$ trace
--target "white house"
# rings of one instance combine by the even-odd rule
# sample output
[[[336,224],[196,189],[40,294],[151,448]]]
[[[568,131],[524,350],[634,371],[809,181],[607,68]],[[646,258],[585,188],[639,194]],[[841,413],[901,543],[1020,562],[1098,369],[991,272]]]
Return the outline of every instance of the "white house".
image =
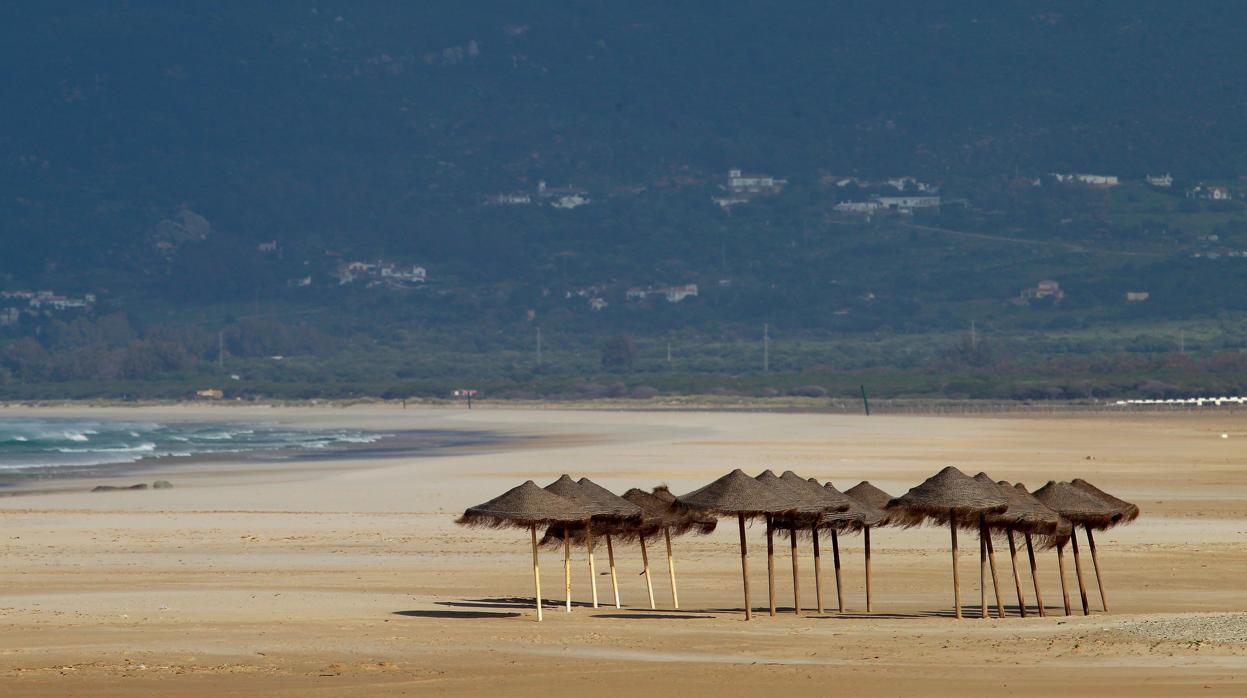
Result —
[[[1163,175],[1159,176],[1146,175],[1146,180],[1147,184],[1155,187],[1166,188],[1172,187],[1173,181],[1173,177],[1167,173]]]
[[[771,193],[779,191],[788,181],[776,178],[770,175],[760,174],[750,174],[744,173],[739,169],[730,169],[728,173],[727,186],[728,191],[737,194]]]
[[[836,204],[833,208],[835,211],[845,213],[871,213],[880,209],[880,203],[877,201],[867,201],[863,202],[843,202]]]
[[[1059,182],[1069,184],[1080,184],[1092,186],[1112,187],[1119,185],[1119,179],[1117,176],[1092,174],[1072,174],[1052,173],[1052,176]]]
[[[920,208],[938,208],[941,204],[941,196],[904,196],[888,197],[880,196],[874,198],[881,208],[890,210],[909,211]]]
[[[490,196],[486,199],[486,203],[490,205],[526,205],[531,203],[532,199],[529,194],[520,192],[516,193],[502,193]]]

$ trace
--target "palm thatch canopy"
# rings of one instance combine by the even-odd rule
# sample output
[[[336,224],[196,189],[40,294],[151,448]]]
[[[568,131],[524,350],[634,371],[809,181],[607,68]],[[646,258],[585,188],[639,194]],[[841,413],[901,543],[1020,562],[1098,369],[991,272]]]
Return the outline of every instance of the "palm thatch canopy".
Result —
[[[809,526],[816,525],[820,528],[842,530],[850,529],[855,530],[862,528],[867,513],[862,506],[834,488],[821,486],[816,479],[803,479],[791,471],[786,471],[778,480],[796,489],[806,492],[817,501],[821,502],[824,507],[823,513],[817,516],[803,515],[798,516],[795,522],[801,527],[797,529],[798,537],[812,536]]]
[[[1042,535],[1051,535],[1057,528],[1061,518],[1059,514],[1047,507],[1019,484],[1015,486],[1006,481],[995,482],[1008,501],[1008,509],[1003,513],[987,515],[986,522],[990,528],[1011,528],[1020,532]],[[983,477],[990,480],[985,473],[981,473],[974,478],[981,481]]]
[[[624,494],[623,498],[639,506],[642,511],[640,528],[645,530],[647,536],[667,528],[672,536],[678,536],[687,533],[706,535],[714,531],[718,522],[717,518],[676,506],[674,495],[667,499],[656,493],[652,493],[634,487]],[[669,495],[669,491],[663,486],[662,491]]]
[[[543,488],[547,491],[575,502],[590,512],[592,517],[616,517],[616,508],[609,504],[603,504],[586,492],[584,488],[567,474],[563,474],[555,481]]]
[[[893,514],[893,521],[905,526],[915,526],[929,520],[942,524],[953,522],[958,524],[985,514],[1000,513],[1007,509],[1008,503],[1003,494],[994,486],[990,488],[968,476],[952,466],[948,466],[905,494],[890,501],[886,509]]]
[[[822,496],[812,493],[803,486],[795,485],[791,480],[786,481],[775,475],[772,470],[768,469],[758,475],[755,479],[772,490],[777,495],[790,504],[789,508],[784,517],[786,522],[808,525],[819,519],[826,509],[825,501]]]
[[[586,477],[582,477],[577,483],[585,495],[604,507],[611,509],[610,516],[625,519],[634,519],[639,520],[642,515],[642,510],[638,505],[613,493],[590,480]]]
[[[1134,521],[1140,515],[1140,510],[1137,505],[1120,499],[1099,489],[1090,483],[1080,478],[1075,478],[1070,484],[1079,489],[1108,504],[1119,512],[1122,517],[1115,523],[1124,524]]]
[[[639,523],[642,514],[640,507],[616,495],[585,477],[575,482],[566,474],[545,488],[580,503],[593,512],[589,526],[595,536],[627,534],[632,532]],[[566,531],[579,545],[587,540],[585,524],[552,524],[547,529],[541,541],[542,546],[562,544]]]
[[[530,480],[489,501],[469,508],[455,522],[461,525],[499,528],[506,527],[526,527],[561,522],[584,522],[589,520],[591,512],[579,504],[541,488]]]
[[[873,527],[885,526],[890,522],[891,514],[885,509],[893,497],[868,481],[863,481],[843,492],[854,501],[864,505],[866,518],[863,524]],[[835,490],[828,482],[825,486]]]
[[[676,498],[676,502],[682,507],[727,516],[743,515],[747,517],[753,517],[765,514],[780,514],[790,511],[794,508],[792,503],[774,491],[774,489],[748,476],[739,469],[735,469],[730,473],[699,489]]]
[[[1123,516],[1114,507],[1067,482],[1050,481],[1034,493],[1035,497],[1046,506],[1055,511],[1075,525],[1082,525],[1099,529],[1106,528],[1116,523]]]
[[[821,503],[823,513],[829,515],[848,513],[853,503],[847,496],[833,489],[828,490],[819,485],[816,480],[802,478],[791,470],[784,472],[778,480],[796,491],[807,493],[813,500]]]
[[[885,509],[888,503],[893,497],[868,481],[863,481],[843,492],[848,496],[858,501],[875,507],[879,509]]]

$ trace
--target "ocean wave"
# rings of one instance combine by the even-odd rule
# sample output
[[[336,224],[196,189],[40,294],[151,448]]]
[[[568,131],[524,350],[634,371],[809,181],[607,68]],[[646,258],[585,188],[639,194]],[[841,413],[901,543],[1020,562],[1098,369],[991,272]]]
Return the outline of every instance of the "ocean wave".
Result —
[[[156,449],[156,444],[151,442],[147,442],[136,446],[105,447],[76,449],[72,448],[58,448],[57,451],[63,453],[138,453],[151,452]]]

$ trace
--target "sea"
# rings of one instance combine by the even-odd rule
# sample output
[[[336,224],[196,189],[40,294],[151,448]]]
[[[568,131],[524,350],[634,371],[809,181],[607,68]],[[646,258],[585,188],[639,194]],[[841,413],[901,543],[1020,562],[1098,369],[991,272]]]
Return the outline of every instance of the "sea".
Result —
[[[221,422],[216,423],[23,418],[0,418],[0,482],[26,476],[50,477],[102,472],[116,466],[171,459],[309,455],[355,447],[366,448],[394,435],[347,429],[308,429],[283,426]]]

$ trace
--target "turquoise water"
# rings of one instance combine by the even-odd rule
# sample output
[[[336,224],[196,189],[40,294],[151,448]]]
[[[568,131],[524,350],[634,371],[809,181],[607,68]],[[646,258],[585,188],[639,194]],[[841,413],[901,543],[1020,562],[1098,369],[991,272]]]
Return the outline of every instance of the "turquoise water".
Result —
[[[46,475],[151,459],[187,458],[217,454],[255,454],[267,452],[293,452],[312,453],[335,447],[375,443],[389,435],[345,429],[296,429],[282,426],[233,423],[195,423],[27,418],[0,418],[0,476],[39,473]]]

